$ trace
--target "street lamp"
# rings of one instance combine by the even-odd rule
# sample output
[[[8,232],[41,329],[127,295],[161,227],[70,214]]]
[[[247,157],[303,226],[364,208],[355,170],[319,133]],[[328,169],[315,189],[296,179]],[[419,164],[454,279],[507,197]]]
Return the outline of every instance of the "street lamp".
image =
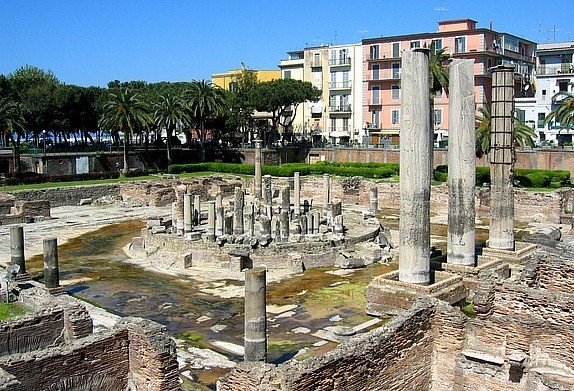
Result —
[[[45,129],[42,131],[43,135],[43,151],[45,157],[46,155],[46,131]]]
[[[42,169],[43,174],[46,174],[47,169],[46,152],[46,131],[45,129],[42,131],[43,135],[43,171]]]

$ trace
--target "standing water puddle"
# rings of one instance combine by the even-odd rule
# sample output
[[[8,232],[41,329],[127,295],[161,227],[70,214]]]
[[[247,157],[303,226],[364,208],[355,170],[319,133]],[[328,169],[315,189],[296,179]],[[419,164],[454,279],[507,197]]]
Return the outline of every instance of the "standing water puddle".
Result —
[[[140,220],[111,225],[71,240],[67,243],[58,247],[61,280],[70,294],[120,315],[148,318],[166,326],[170,334],[187,341],[188,345],[217,350],[236,361],[242,359],[211,344],[216,340],[239,345],[243,345],[243,298],[222,298],[202,293],[201,289],[216,287],[223,285],[242,287],[243,281],[201,281],[153,272],[123,261],[128,260],[122,248],[139,234],[144,225]],[[345,275],[331,273],[334,269],[312,269],[281,281],[268,284],[267,304],[274,308],[291,308],[288,312],[268,313],[269,342],[268,349],[268,361],[278,363],[291,358],[303,348],[309,348],[308,355],[320,354],[333,348],[335,344],[329,343],[319,348],[311,346],[321,340],[311,334],[329,325],[355,326],[371,319],[364,311],[366,303],[364,290],[373,277],[391,271],[391,266],[376,264],[366,268],[354,270]],[[34,276],[42,273],[43,263],[41,255],[27,260],[27,269]],[[204,375],[206,384],[213,385],[214,379]]]

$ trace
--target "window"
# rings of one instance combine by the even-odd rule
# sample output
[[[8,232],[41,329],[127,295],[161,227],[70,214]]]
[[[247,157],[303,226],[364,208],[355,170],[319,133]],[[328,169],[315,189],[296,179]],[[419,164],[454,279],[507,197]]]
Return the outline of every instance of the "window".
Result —
[[[393,43],[392,46],[392,57],[395,58],[401,57],[400,56],[400,43]]]
[[[344,94],[340,96],[341,109],[342,107],[343,111],[347,111],[349,103],[349,96],[348,94]]]
[[[441,125],[442,123],[442,109],[435,109],[434,112],[434,124],[437,125]]]
[[[373,64],[372,67],[372,79],[375,80],[379,80],[380,76],[379,69],[380,71],[380,66],[377,64]]]
[[[391,122],[394,126],[395,125],[399,124],[400,118],[399,114],[399,110],[398,109],[395,109],[391,110]]]
[[[335,131],[337,130],[336,126],[336,122],[337,122],[335,118],[331,118],[330,121],[330,131]]]
[[[343,75],[343,88],[344,86],[346,88],[350,86],[349,79],[349,71],[344,71],[342,77]]]
[[[567,92],[568,90],[569,81],[567,80],[561,80],[559,81],[558,82],[559,92]]]
[[[432,44],[434,47],[435,53],[441,50],[442,48],[442,39],[434,39],[433,41],[432,39]]]
[[[392,85],[391,88],[391,95],[392,99],[400,99],[400,86],[398,85]]]
[[[538,113],[537,116],[537,127],[540,128],[544,128],[545,122],[545,117],[546,117],[545,113]]]
[[[420,48],[420,41],[411,41],[410,46],[411,49],[418,48]]]
[[[392,78],[395,79],[399,79],[400,77],[400,63],[393,63],[392,66]]]
[[[371,112],[371,123],[373,128],[378,128],[380,123],[380,110],[376,109]]]
[[[462,53],[466,52],[466,37],[456,37],[455,40],[455,53]]]
[[[374,45],[370,46],[370,59],[374,60],[379,59],[379,45]]]
[[[380,104],[380,86],[373,86],[372,89],[372,104]]]
[[[283,78],[286,79],[291,79],[291,72],[290,70],[286,70],[285,72],[284,70]]]
[[[313,66],[320,66],[321,64],[320,57],[320,53],[314,53],[313,58]]]
[[[547,96],[547,90],[543,89],[541,92],[542,96],[542,101],[545,101]]]
[[[335,72],[331,72],[330,75],[330,79],[331,87],[336,87],[336,74]]]
[[[349,131],[349,118],[343,118],[342,123],[343,123],[342,130],[345,131]]]

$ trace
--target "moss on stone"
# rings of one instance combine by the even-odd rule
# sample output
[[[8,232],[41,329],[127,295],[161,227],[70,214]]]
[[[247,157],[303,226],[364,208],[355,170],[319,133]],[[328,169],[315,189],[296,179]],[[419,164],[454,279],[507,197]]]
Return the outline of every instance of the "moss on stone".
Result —
[[[27,313],[28,309],[22,303],[16,302],[11,303],[0,303],[0,320],[5,320],[21,316]]]

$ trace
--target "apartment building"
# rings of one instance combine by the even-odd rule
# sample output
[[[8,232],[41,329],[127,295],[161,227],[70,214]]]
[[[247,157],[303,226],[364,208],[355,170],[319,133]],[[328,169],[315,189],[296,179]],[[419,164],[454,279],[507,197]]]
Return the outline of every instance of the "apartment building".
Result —
[[[226,72],[216,73],[212,74],[212,83],[217,86],[225,90],[231,90],[237,77],[237,75],[241,73],[243,69],[234,69]],[[249,70],[254,72],[259,82],[264,82],[279,79],[281,78],[281,72],[278,70]]]
[[[362,40],[364,57],[363,66],[364,91],[363,102],[363,110],[364,126],[372,144],[397,144],[400,133],[400,105],[401,93],[400,82],[402,53],[406,50],[421,47],[430,47],[433,42],[436,50],[445,49],[445,53],[454,58],[474,59],[475,93],[475,100],[479,106],[491,100],[491,77],[490,68],[499,64],[513,65],[515,68],[516,96],[525,96],[533,93],[526,87],[531,82],[530,78],[534,69],[536,43],[507,33],[495,31],[489,28],[477,28],[477,22],[470,19],[458,19],[438,22],[438,32],[371,38]],[[449,122],[448,96],[443,90],[434,98],[434,125],[435,139],[437,143],[448,137]]]
[[[562,42],[560,43],[553,43],[539,44],[536,53],[536,70],[530,88],[535,91],[534,97],[517,99],[516,108],[518,117],[535,128],[538,137],[537,144],[546,145],[561,145],[565,143],[571,143],[574,130],[565,128],[555,121],[546,124],[545,119],[548,114],[558,108],[568,93],[574,93],[574,55],[574,42]]]
[[[288,58],[281,61],[279,66],[283,78],[292,78],[307,81],[322,91],[321,101],[315,102],[307,102],[300,104],[296,112],[293,126],[294,133],[317,142],[328,142],[334,144],[354,144],[361,143],[364,133],[362,114],[363,83],[362,78],[362,44],[357,44],[311,47],[302,50],[288,52]]]

